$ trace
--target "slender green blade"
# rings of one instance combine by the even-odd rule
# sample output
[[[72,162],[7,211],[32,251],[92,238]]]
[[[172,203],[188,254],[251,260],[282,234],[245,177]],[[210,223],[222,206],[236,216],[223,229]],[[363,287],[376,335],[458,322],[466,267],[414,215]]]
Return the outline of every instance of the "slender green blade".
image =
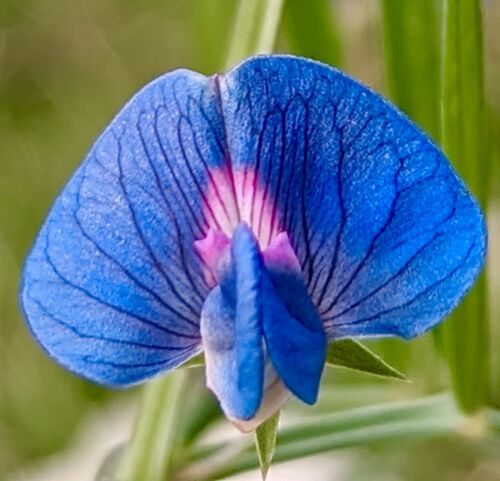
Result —
[[[286,40],[292,53],[324,62],[338,67],[341,63],[341,46],[338,32],[336,15],[331,0],[287,0],[283,15],[283,28]]]
[[[440,38],[439,34],[440,2],[433,0],[403,1],[398,0],[382,0],[384,47],[385,53],[387,81],[390,95],[394,102],[436,140],[439,133],[439,116],[440,74],[439,70],[440,54]]]
[[[230,68],[241,61],[245,58],[252,55],[268,53],[273,51],[278,35],[284,0],[241,0],[236,15],[232,37],[232,41],[230,44],[226,62],[226,68]]]
[[[444,15],[444,40],[442,66],[441,142],[444,150],[484,208],[487,208],[489,175],[489,153],[486,144],[484,109],[482,31],[481,0],[446,0]],[[483,406],[487,395],[489,376],[489,353],[487,294],[486,279],[483,275],[458,309],[442,327],[442,333],[456,399],[463,411],[473,413]]]
[[[118,469],[117,479],[129,481],[162,481],[166,478],[172,458],[177,427],[179,420],[180,400],[185,387],[188,373],[183,369],[149,382],[145,387],[143,404],[136,423],[132,439],[127,448],[122,462]]]
[[[279,424],[280,412],[278,411],[258,427],[255,432],[255,442],[261,471],[262,479],[265,480],[267,476],[274,455],[278,429]]]
[[[236,17],[233,34],[233,41],[230,47],[226,62],[226,68],[230,68],[235,64],[250,55],[268,53],[273,51],[278,35],[283,10],[284,0],[240,0],[240,5]],[[255,435],[255,441],[262,477],[265,480],[273,458],[279,421],[279,411],[257,428]]]
[[[463,421],[449,396],[435,396],[430,398],[403,401],[353,409],[325,416],[316,416],[282,428],[278,435],[274,462],[286,461],[349,447],[375,444],[379,447],[381,442],[396,442],[406,439],[442,437],[453,435]],[[234,454],[232,443],[193,449],[187,462],[188,467],[184,473],[181,469],[179,480],[195,479],[199,481],[207,481],[211,479],[219,479],[258,467],[259,463],[256,455],[249,444],[244,450],[239,448],[237,455]],[[223,453],[233,456],[229,460]],[[225,460],[218,463],[217,459]]]
[[[342,367],[364,372],[370,374],[388,378],[393,378],[403,380],[407,380],[404,375],[385,361],[379,356],[359,342],[351,339],[345,339],[331,343],[328,348],[326,361],[327,365],[335,367]]]

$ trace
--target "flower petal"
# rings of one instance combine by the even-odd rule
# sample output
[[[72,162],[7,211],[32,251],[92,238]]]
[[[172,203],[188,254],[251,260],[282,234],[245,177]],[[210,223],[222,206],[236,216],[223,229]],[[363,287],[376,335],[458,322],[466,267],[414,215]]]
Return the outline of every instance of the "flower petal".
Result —
[[[409,338],[433,326],[459,302],[481,268],[485,250],[485,227],[478,207],[439,150],[407,118],[379,96],[332,68],[301,58],[270,56],[250,59],[226,75],[209,78],[184,70],[167,74],[145,87],[108,126],[54,205],[26,262],[22,290],[22,302],[30,327],[42,346],[64,366],[93,380],[110,385],[126,385],[140,381],[181,363],[200,350],[199,318],[203,302],[214,284],[213,267],[237,225],[246,221],[255,235],[262,253],[284,231],[290,236],[291,252],[295,252],[309,292],[330,337],[397,334]],[[219,232],[220,236],[199,244],[211,232]],[[300,319],[286,303],[290,316]]]
[[[318,308],[330,337],[396,335],[412,337],[432,327],[455,306],[472,284],[483,263],[486,241],[485,228],[480,210],[441,152],[416,126],[393,106],[369,89],[336,70],[316,62],[287,56],[265,56],[247,60],[219,80],[227,137],[239,202],[252,204],[252,208],[239,205],[240,212],[250,212],[248,221],[263,246],[267,246],[278,232],[286,231],[299,260],[311,297]]]
[[[205,359],[207,385],[214,393],[220,401],[222,409],[227,417],[236,421],[247,421],[253,418],[258,410],[262,400],[264,376],[264,358],[260,326],[255,322],[257,317],[247,317],[241,320],[237,330],[235,320],[235,311],[226,301],[218,285],[211,292],[208,296],[203,309],[201,321],[201,329]],[[248,325],[241,325],[241,321],[249,321]]]
[[[207,382],[208,386],[217,396],[224,412],[230,419],[247,421],[254,417],[260,406],[263,394],[264,374],[264,349],[262,337],[261,314],[261,262],[259,252],[251,233],[245,227],[237,229],[226,255],[219,263],[218,277],[221,283],[211,291],[204,304],[201,322],[201,333],[205,355]]]
[[[266,269],[262,269],[262,326],[269,356],[278,374],[286,386],[293,394],[306,403],[312,404],[316,402],[321,377],[326,357],[327,340],[321,320],[309,296],[301,274],[299,266],[286,234],[282,233],[277,236],[263,255]]]
[[[205,356],[208,387],[216,394],[227,417],[244,430],[252,429],[276,411],[287,398],[290,391],[303,401],[311,404],[316,401],[321,376],[326,356],[326,337],[320,320],[299,273],[293,270],[295,263],[286,240],[283,236],[265,256],[261,255],[257,241],[252,232],[246,225],[242,224],[235,230],[230,247],[219,263],[217,277],[220,284],[211,291],[203,307],[201,326],[201,334]]]
[[[26,262],[22,292],[22,303],[31,329],[43,347],[64,366],[92,380],[111,385],[125,385],[137,382],[181,363],[200,350],[199,319],[201,308],[209,289],[200,267],[201,260],[193,248],[194,241],[204,236],[210,224],[217,224],[203,195],[211,181],[210,170],[225,171],[223,122],[212,80],[191,72],[177,71],[166,75],[151,83],[135,96],[110,124],[57,200]],[[211,208],[219,209],[221,222],[235,215],[233,207],[217,198],[211,202]]]

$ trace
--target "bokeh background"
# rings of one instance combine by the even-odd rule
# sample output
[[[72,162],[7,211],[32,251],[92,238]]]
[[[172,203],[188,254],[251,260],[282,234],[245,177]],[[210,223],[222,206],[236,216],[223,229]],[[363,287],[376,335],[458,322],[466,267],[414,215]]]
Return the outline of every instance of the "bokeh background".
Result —
[[[209,74],[221,69],[229,46],[236,0],[0,0],[0,480],[89,480],[111,447],[127,439],[139,390],[115,393],[80,380],[61,369],[44,355],[27,333],[18,305],[17,294],[23,259],[52,201],[96,137],[122,104],[142,85],[164,72],[182,66]],[[332,453],[304,465],[307,480],[500,481],[500,442],[493,439],[479,441],[470,436],[463,439],[414,440],[403,443],[390,443]],[[296,24],[289,17],[294,14],[285,10],[277,51],[306,54],[335,64],[382,93],[392,94],[386,73],[388,47],[382,31],[382,11],[377,0],[331,0],[331,34],[325,37],[323,50],[310,51],[307,42],[297,43]],[[364,375],[336,371],[328,374],[316,413],[382,401],[407,398],[441,391],[449,385],[445,365],[435,350],[430,335],[409,345],[395,340],[377,344],[375,348],[413,380],[410,384],[376,380]],[[490,211],[490,276],[492,341],[493,402],[500,406],[500,371],[498,365],[500,346],[498,275],[500,268],[499,174],[500,102],[500,0],[484,1],[485,54],[488,127],[492,141],[491,163],[493,201]],[[417,114],[431,135],[436,135],[438,112],[425,110]],[[276,469],[273,479],[291,479],[297,467]],[[439,95],[431,79],[408,79],[428,85],[421,95]],[[189,396],[212,402],[199,388],[196,374]],[[301,408],[292,404],[285,416],[300,415]],[[439,59],[439,52],[422,51],[422,57]],[[412,63],[422,59],[400,59]],[[193,415],[186,407],[183,416]]]

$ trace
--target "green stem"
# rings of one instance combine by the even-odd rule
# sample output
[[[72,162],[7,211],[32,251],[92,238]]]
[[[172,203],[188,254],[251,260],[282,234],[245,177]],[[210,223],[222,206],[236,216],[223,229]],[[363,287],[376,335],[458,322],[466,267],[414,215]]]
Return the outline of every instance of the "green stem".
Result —
[[[259,54],[271,53],[274,49],[278,34],[285,0],[241,0],[236,17],[232,40],[226,63],[226,69],[230,68],[248,56]],[[256,446],[259,456],[262,478],[265,479],[273,458],[278,426],[279,412],[256,430]]]
[[[444,150],[484,208],[487,208],[489,169],[488,150],[486,146],[484,107],[481,0],[445,0],[444,23],[444,40],[442,78],[441,142]],[[489,378],[489,352],[486,280],[483,275],[458,309],[443,326],[442,333],[456,399],[463,412],[474,413],[485,404]]]
[[[284,0],[241,0],[237,13],[231,41],[226,63],[226,68],[229,69],[248,56],[269,53],[273,50],[276,42],[279,29]]]
[[[148,383],[144,390],[144,397],[140,412],[138,416],[131,441],[127,448],[124,458],[118,470],[117,477],[118,481],[166,481],[173,450],[175,446],[174,442],[180,407],[180,400],[185,387],[188,374],[188,370],[180,369]]]

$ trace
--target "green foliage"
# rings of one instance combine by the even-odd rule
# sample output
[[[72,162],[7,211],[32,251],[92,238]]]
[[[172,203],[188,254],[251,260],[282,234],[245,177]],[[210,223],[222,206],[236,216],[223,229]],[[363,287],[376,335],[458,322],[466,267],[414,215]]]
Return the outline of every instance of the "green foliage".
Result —
[[[230,68],[245,58],[252,55],[268,53],[272,52],[276,43],[280,25],[282,11],[284,0],[240,0],[239,8],[235,19],[232,36],[232,40],[229,44],[229,49],[226,61],[226,69]]]
[[[405,376],[386,362],[380,357],[358,341],[351,339],[346,339],[333,342],[330,344],[328,349],[326,363],[332,366],[343,367],[383,377],[400,379],[401,380],[406,380]]]
[[[131,481],[165,481],[169,471],[172,456],[176,446],[175,442],[180,418],[180,409],[188,374],[186,370],[176,370],[178,371],[149,382],[145,387],[143,403],[136,424],[132,438],[125,452],[117,473],[117,479]]]
[[[210,74],[225,65],[226,52],[231,50],[228,66],[257,51],[270,51],[279,36],[281,49],[339,66],[342,60],[368,84],[380,85],[378,35],[383,38],[387,79],[391,98],[435,138],[440,138],[447,153],[485,208],[489,197],[489,179],[495,177],[488,167],[488,135],[484,133],[483,61],[480,4],[484,4],[489,49],[488,66],[493,140],[500,138],[499,62],[491,62],[491,52],[498,56],[500,3],[475,0],[447,0],[446,11],[437,0],[408,1],[382,0],[382,31],[373,13],[373,1],[340,2],[325,0],[199,0],[188,2],[157,0],[144,3],[127,0],[87,0],[67,3],[56,0],[7,0],[0,4],[0,359],[0,479],[11,479],[11,474],[63,449],[86,414],[109,400],[112,394],[78,379],[55,366],[40,351],[23,327],[16,303],[19,274],[23,258],[51,202],[104,124],[133,92],[156,75],[180,66]],[[468,418],[455,411],[451,397],[420,398],[426,394],[450,388],[438,375],[445,364],[418,343],[411,343],[411,356],[404,370],[413,383],[390,383],[346,370],[325,370],[320,403],[315,408],[286,404],[274,459],[275,463],[345,448],[363,446],[362,451],[351,451],[352,471],[338,479],[415,481],[448,479],[492,481],[497,479],[500,412],[487,406]],[[130,474],[147,464],[158,476],[170,470],[175,480],[209,480],[260,466],[252,439],[238,435],[228,443],[203,446],[203,437],[221,417],[218,404],[205,388],[202,369],[175,373],[196,380],[173,390],[170,377],[149,385],[136,429],[140,442],[132,445],[127,470]],[[483,278],[445,330],[444,339],[457,397],[465,412],[474,412],[488,401],[485,391],[489,388],[486,282]],[[397,378],[402,376],[361,345],[333,343],[328,357],[336,364]],[[394,360],[398,344],[388,340],[384,345],[384,357]],[[161,407],[182,395],[182,412]],[[284,10],[282,32],[278,31],[280,11]],[[498,346],[498,331],[490,341]],[[269,461],[269,448],[260,452]],[[188,363],[202,365],[202,357]],[[395,401],[376,405],[381,399]],[[439,101],[443,121],[440,129]]]
[[[440,17],[440,2],[433,0],[405,1],[396,0],[382,0],[384,47],[386,66],[386,72],[390,95],[395,103],[435,139],[438,138],[439,131],[440,65],[440,37],[439,33]]]
[[[444,150],[486,210],[489,191],[489,151],[486,145],[484,104],[482,30],[481,0],[445,0],[444,18],[441,121],[441,142]],[[477,411],[486,401],[489,377],[489,366],[488,305],[486,279],[483,275],[462,304],[443,327],[442,331],[454,389],[458,403],[467,412]]]
[[[307,456],[344,448],[377,443],[391,443],[394,450],[394,442],[408,439],[444,437],[451,436],[460,424],[461,419],[449,397],[434,397],[426,399],[385,404],[354,409],[325,416],[311,417],[300,422],[286,426],[279,431],[274,460],[280,462],[301,458]],[[222,464],[218,465],[212,461],[232,447],[226,443],[193,450],[188,462],[191,466],[191,473],[196,473],[197,481],[207,481],[211,479],[220,479],[258,466],[259,462],[251,444],[247,442],[239,448],[241,454]],[[179,480],[186,481],[190,478],[181,476]]]
[[[262,478],[265,481],[274,455],[280,416],[280,412],[278,410],[277,412],[257,428],[255,434],[255,441]]]
[[[294,54],[318,60],[336,66],[341,65],[341,48],[338,36],[336,12],[330,0],[310,0],[306,2],[302,0],[286,0],[283,18],[283,25],[288,45]]]
[[[353,339],[344,339],[333,342],[329,344],[326,358],[326,364],[333,367],[342,367],[382,377],[393,378],[402,380],[406,380],[405,376],[360,342]],[[199,354],[183,364],[180,368],[195,368],[204,366],[204,358],[203,354]]]

